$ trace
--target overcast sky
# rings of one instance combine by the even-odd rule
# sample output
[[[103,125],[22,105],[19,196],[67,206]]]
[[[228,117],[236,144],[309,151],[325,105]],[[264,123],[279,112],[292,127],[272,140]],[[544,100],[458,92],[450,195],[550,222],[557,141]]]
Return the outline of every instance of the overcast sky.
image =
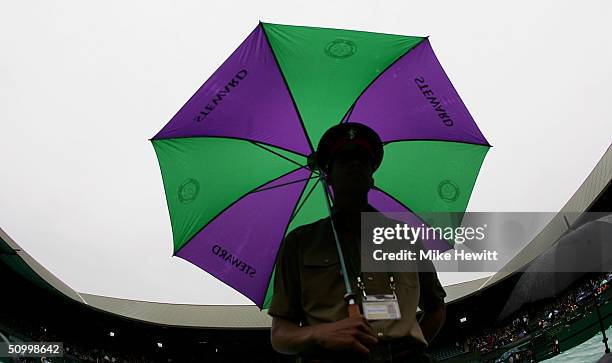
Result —
[[[211,304],[251,304],[247,299],[184,260],[173,258],[171,229],[157,160],[149,141],[257,25],[259,20],[276,23],[353,29],[407,35],[429,35],[434,51],[486,138],[493,146],[485,160],[468,208],[472,211],[557,211],[573,195],[612,141],[612,118],[610,114],[612,48],[610,44],[612,6],[609,1],[449,1],[445,2],[405,1],[323,1],[299,2],[171,1],[4,1],[0,7],[0,226],[35,259],[77,291],[125,298],[169,302]],[[445,282],[457,281],[457,276],[443,276]]]

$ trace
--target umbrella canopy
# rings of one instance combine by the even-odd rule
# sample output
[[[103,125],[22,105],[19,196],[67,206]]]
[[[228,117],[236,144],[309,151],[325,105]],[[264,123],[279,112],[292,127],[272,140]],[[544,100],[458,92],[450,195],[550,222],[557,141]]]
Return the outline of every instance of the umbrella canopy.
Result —
[[[280,244],[287,232],[298,226],[324,218],[327,213],[325,195],[316,170],[309,169],[307,160],[324,132],[330,127],[341,122],[358,122],[369,126],[379,134],[384,144],[385,159],[375,175],[376,186],[369,194],[369,202],[380,211],[413,213],[406,222],[420,224],[419,212],[465,212],[479,170],[490,145],[479,130],[436,58],[427,38],[342,30],[261,23],[152,140],[160,165],[172,227],[175,255],[191,262],[241,292],[261,307],[265,307],[272,294],[273,267]],[[438,244],[425,247],[446,250],[450,245]],[[448,221],[434,220],[432,224],[446,225]]]
[[[507,302],[497,320],[502,320],[525,304],[537,301],[545,298],[556,297],[576,281],[589,272],[611,271],[612,267],[612,220],[612,214],[584,224],[562,237],[542,255],[528,265],[514,287]]]

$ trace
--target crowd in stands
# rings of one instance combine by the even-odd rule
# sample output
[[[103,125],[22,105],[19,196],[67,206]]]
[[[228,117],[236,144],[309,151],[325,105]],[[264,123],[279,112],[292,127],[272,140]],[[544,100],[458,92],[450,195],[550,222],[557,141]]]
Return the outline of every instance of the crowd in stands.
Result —
[[[612,273],[605,273],[596,277],[588,279],[579,286],[567,292],[553,302],[538,304],[526,310],[522,310],[512,315],[514,319],[509,320],[504,326],[491,329],[485,329],[480,335],[469,337],[466,344],[470,351],[476,351],[485,354],[521,339],[536,330],[545,329],[551,326],[556,322],[574,314],[578,314],[583,306],[588,302],[591,294],[600,294],[607,289],[612,282]],[[524,360],[516,360],[512,359],[515,362]]]
[[[253,335],[246,335],[230,340],[221,336],[208,335],[208,333],[190,332],[186,333],[181,331],[174,333],[168,328],[167,341],[160,337],[161,342],[137,336],[139,331],[114,330],[102,332],[99,326],[84,326],[77,331],[49,325],[41,325],[41,322],[28,319],[21,319],[0,310],[0,333],[12,343],[39,342],[62,342],[64,351],[63,357],[4,359],[0,357],[0,362],[72,363],[79,362],[112,363],[119,362],[142,363],[205,362],[250,362],[283,363],[288,360],[287,356],[271,353],[272,348],[265,345],[267,341],[262,341],[260,337],[252,339]],[[231,332],[227,336],[233,336]]]
[[[527,330],[524,324],[516,325],[512,324],[501,328],[493,329],[484,329],[481,336],[468,338],[468,346],[470,351],[476,350],[482,354],[495,350],[520,339],[527,335]]]
[[[552,326],[557,322],[573,316],[581,314],[590,301],[594,292],[596,296],[607,290],[612,282],[612,273],[606,273],[595,277],[587,279],[558,298],[551,302],[544,301],[518,311],[501,327],[485,329],[479,335],[469,337],[464,345],[458,344],[459,350],[477,351],[481,354],[486,354],[527,337],[534,331],[546,329]],[[0,332],[15,342],[64,342],[64,358],[49,358],[45,362],[90,362],[103,363],[126,362],[173,362],[154,348],[147,351],[136,352],[118,348],[108,341],[89,344],[75,340],[56,332],[50,327],[41,326],[7,313],[0,315]],[[511,353],[505,361],[520,362],[531,362],[534,353],[527,346]],[[28,358],[19,360],[23,362],[41,362],[41,359]],[[456,353],[452,350],[451,355]]]
[[[51,357],[41,360],[41,358],[20,358],[16,361],[23,362],[46,362],[50,363],[61,362],[93,362],[100,363],[133,362],[138,363],[155,362],[160,361],[149,356],[125,353],[111,348],[98,346],[91,344],[87,346],[78,343],[66,341],[66,337],[61,337],[44,327],[35,327],[22,320],[18,322],[14,319],[8,319],[4,318],[0,327],[0,332],[13,343],[32,342],[63,342],[64,357]]]

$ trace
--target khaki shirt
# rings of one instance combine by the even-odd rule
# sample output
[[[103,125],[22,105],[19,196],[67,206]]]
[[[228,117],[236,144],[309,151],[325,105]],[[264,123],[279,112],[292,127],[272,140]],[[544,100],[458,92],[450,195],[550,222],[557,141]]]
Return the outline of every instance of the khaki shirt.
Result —
[[[268,313],[272,316],[283,318],[297,324],[312,325],[337,321],[348,317],[348,311],[344,296],[346,291],[340,269],[337,251],[329,217],[313,223],[296,228],[285,237],[278,256],[274,284],[274,293]],[[431,265],[427,272],[411,272],[393,273],[401,314],[401,320],[384,320],[372,321],[371,325],[381,339],[388,339],[410,337],[427,344],[416,318],[417,306],[427,312],[443,302],[446,294],[439,281],[433,265],[428,261]],[[359,267],[359,251],[360,241],[358,235],[352,235],[340,226],[336,225],[354,293],[361,308],[361,291],[357,286],[353,271]],[[367,294],[376,294],[391,293],[388,273],[361,273]]]

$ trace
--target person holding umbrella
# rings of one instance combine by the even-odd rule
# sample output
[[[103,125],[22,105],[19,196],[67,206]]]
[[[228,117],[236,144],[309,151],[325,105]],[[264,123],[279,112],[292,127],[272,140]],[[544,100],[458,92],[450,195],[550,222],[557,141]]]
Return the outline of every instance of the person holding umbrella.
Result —
[[[373,174],[382,162],[383,150],[381,139],[375,131],[362,124],[351,122],[337,125],[326,131],[320,141],[314,158],[317,166],[323,173],[333,192],[334,201],[331,216],[297,228],[286,236],[278,256],[273,297],[268,313],[273,317],[271,339],[274,349],[282,353],[301,355],[306,361],[321,362],[363,361],[372,362],[431,362],[424,349],[440,330],[444,322],[446,313],[444,301],[445,293],[430,261],[427,269],[390,275],[386,273],[362,273],[359,268],[360,248],[360,212],[377,212],[368,202],[368,192],[374,185]],[[367,293],[387,294],[390,288],[401,314],[371,321],[359,313],[349,313],[345,300],[362,302]],[[341,270],[346,272],[349,283],[364,294],[347,295]],[[343,260],[335,248],[335,239],[341,246]],[[424,313],[419,322],[416,316],[417,305]]]

